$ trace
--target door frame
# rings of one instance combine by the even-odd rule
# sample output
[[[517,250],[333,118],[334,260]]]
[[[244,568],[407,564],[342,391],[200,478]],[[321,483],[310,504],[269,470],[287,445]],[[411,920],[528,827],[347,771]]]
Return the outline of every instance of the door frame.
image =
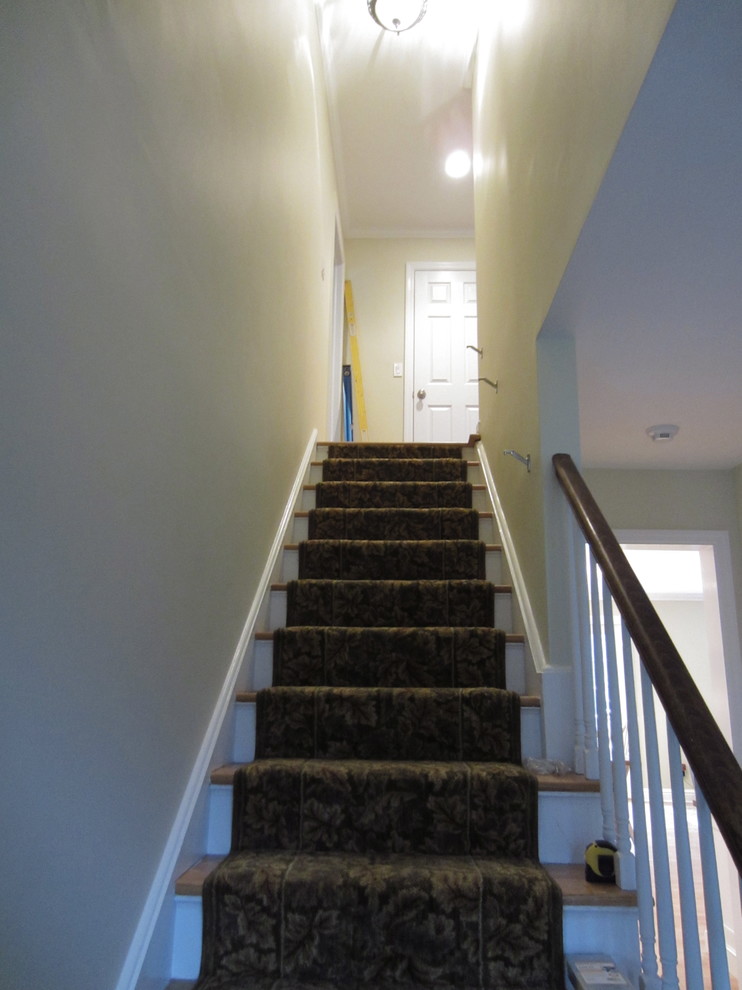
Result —
[[[404,364],[403,387],[404,396],[403,411],[403,442],[412,442],[414,426],[414,393],[415,313],[414,309],[415,297],[415,276],[418,271],[440,271],[444,270],[461,271],[476,271],[476,262],[472,260],[451,262],[431,261],[407,262],[406,269],[404,351]]]
[[[336,217],[335,227],[332,292],[328,357],[329,365],[327,395],[326,437],[329,442],[334,442],[342,439],[342,371],[344,348],[344,296],[345,260],[340,218]]]
[[[632,544],[657,548],[672,547],[697,550],[702,554],[703,600],[715,599],[718,610],[720,642],[710,642],[709,647],[722,655],[716,659],[715,676],[723,678],[726,689],[729,724],[730,746],[738,759],[742,759],[742,728],[734,716],[742,699],[742,653],[740,640],[730,536],[727,530],[615,530],[620,545]],[[719,867],[719,881],[729,973],[742,980],[742,909],[739,895],[740,889],[732,861],[719,835],[716,835],[716,854]],[[713,568],[706,552],[709,548],[713,553]],[[689,664],[692,677],[694,668]],[[714,834],[718,829],[714,823]]]

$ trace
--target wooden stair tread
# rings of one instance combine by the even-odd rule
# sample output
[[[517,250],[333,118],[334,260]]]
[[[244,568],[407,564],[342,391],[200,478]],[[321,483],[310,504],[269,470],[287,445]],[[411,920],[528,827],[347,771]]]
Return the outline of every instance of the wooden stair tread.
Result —
[[[582,775],[574,773],[564,774],[538,774],[539,791],[548,791],[586,793],[600,793],[600,781],[587,779]]]
[[[627,907],[637,906],[636,891],[623,890],[612,884],[593,884],[586,882],[584,874],[584,864],[544,864],[545,868],[562,889],[564,906]],[[208,855],[184,872],[176,881],[176,894],[183,896],[201,896],[204,880],[225,857],[217,855]]]
[[[201,896],[204,881],[207,877],[225,857],[220,855],[207,855],[193,865],[177,878],[175,888],[176,895],[187,896]]]
[[[564,906],[623,907],[634,907],[638,904],[636,890],[624,890],[613,884],[596,884],[585,881],[584,864],[543,864],[545,868],[562,889]]]

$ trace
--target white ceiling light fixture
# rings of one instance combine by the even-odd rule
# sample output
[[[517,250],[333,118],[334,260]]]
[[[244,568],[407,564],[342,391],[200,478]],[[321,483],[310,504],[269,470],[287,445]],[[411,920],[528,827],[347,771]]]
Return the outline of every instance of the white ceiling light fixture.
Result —
[[[399,34],[410,29],[420,22],[426,13],[428,0],[367,0],[368,12],[376,23],[385,30]]]
[[[669,442],[676,436],[679,431],[679,426],[670,424],[660,424],[651,426],[646,429],[646,434],[655,442]]]
[[[452,152],[447,156],[444,167],[447,175],[451,178],[461,178],[467,176],[471,169],[471,155],[465,150],[459,149]]]

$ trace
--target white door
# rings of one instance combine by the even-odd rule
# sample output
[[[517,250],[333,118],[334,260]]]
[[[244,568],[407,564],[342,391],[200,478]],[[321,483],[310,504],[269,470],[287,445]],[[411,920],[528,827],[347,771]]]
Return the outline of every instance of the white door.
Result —
[[[414,346],[412,392],[413,407],[412,424],[412,439],[417,442],[464,442],[477,431],[479,419],[479,388],[478,377],[476,272],[472,270],[416,270],[414,274]]]

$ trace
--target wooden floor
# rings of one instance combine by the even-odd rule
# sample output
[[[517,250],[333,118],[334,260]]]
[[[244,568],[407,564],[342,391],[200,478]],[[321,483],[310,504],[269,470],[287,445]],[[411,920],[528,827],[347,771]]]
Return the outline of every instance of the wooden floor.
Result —
[[[704,988],[712,988],[709,959],[705,908],[702,881],[698,828],[694,813],[688,815],[690,848],[693,872],[703,971]],[[679,899],[679,883],[676,865],[676,853],[674,827],[672,816],[672,805],[665,805],[666,827],[670,863],[671,885],[673,895],[674,915],[678,957],[678,975],[681,990],[696,990],[686,984]],[[730,990],[739,990],[739,984],[736,974],[730,973]],[[649,818],[649,806],[645,810]]]

